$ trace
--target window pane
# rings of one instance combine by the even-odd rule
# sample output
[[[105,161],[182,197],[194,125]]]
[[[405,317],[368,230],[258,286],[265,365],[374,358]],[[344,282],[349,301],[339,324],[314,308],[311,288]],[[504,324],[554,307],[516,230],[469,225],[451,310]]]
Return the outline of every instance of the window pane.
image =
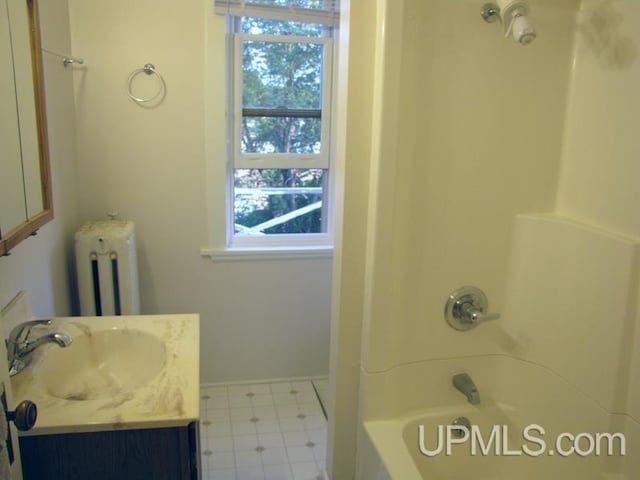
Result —
[[[306,233],[324,233],[323,215],[324,211],[322,203],[323,195],[323,181],[326,170],[318,169],[236,169],[234,173],[234,195],[235,235],[295,234]]]
[[[321,121],[317,118],[294,118],[286,117],[280,118],[266,117],[244,117],[242,126],[241,153],[271,153],[320,154],[320,141]]]
[[[278,108],[301,109],[321,109],[323,44],[255,41],[243,41],[243,67],[242,108]]]
[[[247,34],[260,35],[266,34],[275,35],[289,35],[315,37],[327,36],[329,29],[326,25],[309,23],[294,22],[274,20],[260,18],[242,17],[241,22],[240,31]]]
[[[243,78],[242,105],[243,109],[274,109],[321,110],[322,97],[322,66],[323,44],[253,41],[243,41]],[[261,117],[243,117],[241,132],[241,153],[276,153],[319,154],[321,149],[321,122],[319,118]]]

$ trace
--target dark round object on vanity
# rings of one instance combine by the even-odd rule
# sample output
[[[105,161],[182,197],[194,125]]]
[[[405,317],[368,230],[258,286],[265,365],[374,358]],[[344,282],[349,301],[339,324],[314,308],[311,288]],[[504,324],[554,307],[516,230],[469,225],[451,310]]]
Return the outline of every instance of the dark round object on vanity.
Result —
[[[18,404],[15,410],[11,412],[7,412],[7,421],[13,421],[19,431],[28,431],[35,425],[37,418],[37,407],[35,403],[29,400],[25,400]]]

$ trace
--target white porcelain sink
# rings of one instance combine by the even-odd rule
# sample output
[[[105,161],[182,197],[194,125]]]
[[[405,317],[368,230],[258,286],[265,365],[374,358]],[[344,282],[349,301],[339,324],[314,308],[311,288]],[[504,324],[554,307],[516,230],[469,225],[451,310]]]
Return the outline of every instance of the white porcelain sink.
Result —
[[[49,348],[43,356],[38,374],[42,378],[48,392],[55,397],[76,401],[109,398],[132,391],[144,385],[160,373],[166,361],[166,348],[164,342],[149,333],[133,329],[114,329],[87,333],[73,338],[73,342],[68,348]]]
[[[36,349],[30,365],[11,378],[14,402],[30,399],[38,405],[38,420],[35,427],[22,435],[52,434],[75,432],[89,432],[141,428],[157,428],[186,425],[199,418],[199,317],[193,314],[81,317],[55,318],[50,326],[32,328],[32,338],[55,332],[67,335],[74,341],[65,349],[52,342]]]

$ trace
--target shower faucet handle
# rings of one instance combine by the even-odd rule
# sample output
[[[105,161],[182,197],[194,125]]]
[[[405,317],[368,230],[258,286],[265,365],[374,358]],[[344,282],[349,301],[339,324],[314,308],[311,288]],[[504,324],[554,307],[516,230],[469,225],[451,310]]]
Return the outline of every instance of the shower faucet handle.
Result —
[[[494,320],[501,318],[499,313],[484,313],[484,311],[478,308],[471,302],[461,302],[456,304],[454,308],[459,309],[464,319],[472,323],[476,324],[480,322]]]
[[[480,289],[471,286],[467,286],[454,291],[448,298],[445,307],[445,317],[450,326],[457,330],[467,330],[475,327],[481,322],[493,320],[500,318],[500,313],[488,313],[488,303],[486,295]]]

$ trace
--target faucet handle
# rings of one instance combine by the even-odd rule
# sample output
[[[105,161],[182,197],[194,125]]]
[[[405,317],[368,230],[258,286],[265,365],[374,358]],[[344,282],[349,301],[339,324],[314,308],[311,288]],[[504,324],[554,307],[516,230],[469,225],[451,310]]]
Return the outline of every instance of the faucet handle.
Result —
[[[21,323],[12,329],[9,336],[9,343],[17,343],[26,340],[32,328],[36,326],[43,325],[51,325],[52,317],[47,319],[37,319],[28,321]]]
[[[449,297],[445,306],[445,317],[450,326],[457,330],[467,330],[476,326],[481,322],[499,319],[500,313],[487,313],[488,309],[488,303],[486,295],[480,289],[471,286],[467,286],[454,291]]]
[[[457,306],[461,309],[464,316],[467,321],[473,324],[475,324],[486,321],[495,320],[500,318],[500,313],[486,313],[481,309],[477,308],[473,303],[468,302]]]

